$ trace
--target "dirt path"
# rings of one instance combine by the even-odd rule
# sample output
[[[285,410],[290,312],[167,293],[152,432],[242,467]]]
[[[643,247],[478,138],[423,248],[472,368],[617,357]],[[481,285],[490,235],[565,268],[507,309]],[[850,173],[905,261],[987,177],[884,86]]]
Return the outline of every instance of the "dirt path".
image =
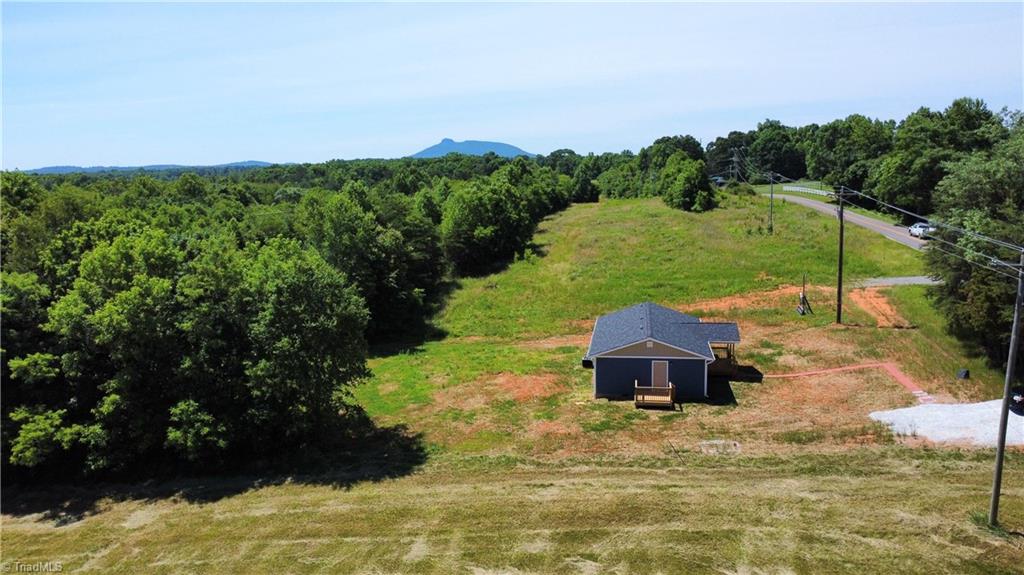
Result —
[[[892,362],[877,362],[831,368],[785,374],[765,374],[764,378],[771,379],[794,378],[875,368],[883,369],[898,383],[913,394],[920,403],[933,403],[935,399],[915,383]]]
[[[869,287],[860,289],[855,289],[850,292],[850,298],[853,302],[876,320],[878,328],[905,328],[912,327],[909,322],[898,313],[878,287]]]
[[[786,284],[767,291],[757,291],[672,306],[679,310],[692,313],[703,312],[728,311],[733,309],[764,308],[780,305],[783,301],[791,300],[794,307],[799,303],[800,286]],[[806,290],[809,296],[814,295],[821,298],[834,296],[835,289],[827,286],[809,285]]]

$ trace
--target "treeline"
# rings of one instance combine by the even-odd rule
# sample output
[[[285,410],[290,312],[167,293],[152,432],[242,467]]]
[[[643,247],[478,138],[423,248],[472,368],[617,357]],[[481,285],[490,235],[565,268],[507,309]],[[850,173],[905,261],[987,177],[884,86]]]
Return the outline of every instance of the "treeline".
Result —
[[[856,114],[821,125],[813,124],[797,127],[786,126],[775,120],[767,120],[748,132],[734,131],[709,143],[706,152],[711,173],[730,176],[738,166],[739,177],[754,182],[766,182],[769,171],[794,179],[809,178],[862,191],[883,201],[920,214],[929,214],[936,208],[933,194],[938,184],[949,172],[949,166],[975,152],[989,151],[1009,137],[1009,125],[1014,121],[1009,111],[994,113],[981,99],[962,98],[954,101],[944,110],[936,112],[924,106],[899,122],[875,119]]]
[[[367,344],[407,338],[423,328],[452,277],[489,271],[524,252],[540,219],[569,205],[573,179],[527,159],[451,157],[434,161],[363,161],[274,167],[218,178],[187,174],[167,180],[135,175],[36,177],[15,173],[2,173],[2,223],[3,407],[2,431],[5,474],[70,477],[133,470],[179,470],[191,465],[207,470],[329,452],[349,441],[362,413],[352,404],[349,388],[366,374]]]
[[[597,155],[580,156],[571,150],[558,150],[546,157],[538,157],[537,161],[572,177],[573,200],[580,202],[597,201],[599,197],[615,198],[660,197],[671,207],[688,211],[703,212],[716,206],[714,191],[710,184],[705,161],[705,153],[700,141],[689,135],[659,138],[649,146],[642,148],[637,154],[627,151]]]
[[[942,280],[941,284],[930,288],[938,307],[943,311],[950,333],[980,349],[994,366],[1003,367],[1007,361],[1016,290],[1015,269],[995,264],[992,259],[1017,264],[1021,253],[945,227],[940,227],[925,254],[931,275]],[[933,219],[949,225],[1024,247],[1024,118],[1017,114],[1009,127],[1009,135],[989,149],[979,150],[942,165],[944,176],[936,185],[931,198],[934,208]],[[1024,371],[1018,363],[1017,378],[1024,382]],[[1018,351],[1018,358],[1024,358],[1024,337]]]

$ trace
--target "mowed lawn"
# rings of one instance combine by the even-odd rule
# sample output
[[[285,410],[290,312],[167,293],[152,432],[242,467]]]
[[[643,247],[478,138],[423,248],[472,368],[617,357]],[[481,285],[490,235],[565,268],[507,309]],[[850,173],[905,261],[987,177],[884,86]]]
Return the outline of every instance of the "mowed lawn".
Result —
[[[892,573],[957,574],[1021,572],[1020,535],[997,536],[977,526],[970,515],[985,506],[991,461],[987,453],[895,448],[833,455],[807,454],[778,457],[718,457],[687,454],[665,459],[592,459],[545,462],[516,458],[438,458],[416,474],[399,479],[335,488],[330,477],[300,478],[289,484],[253,488],[220,499],[171,497],[102,503],[93,515],[60,528],[39,517],[4,517],[3,561],[64,561],[65,571],[107,573],[695,573]],[[1020,474],[1009,477],[1003,512],[1008,517],[1024,515]],[[205,481],[202,486],[216,493],[218,481]],[[1009,463],[1019,469],[1024,462],[1018,456]]]
[[[735,404],[686,404],[680,412],[635,410],[630,403],[591,400],[589,372],[578,366],[595,316],[645,299],[741,325],[740,360],[770,374],[873,361],[893,361],[930,393],[948,400],[988,399],[998,393],[1000,376],[949,339],[920,287],[894,288],[883,293],[912,328],[885,329],[847,300],[847,326],[834,326],[836,221],[799,206],[776,202],[776,234],[766,235],[767,200],[757,197],[726,197],[723,207],[705,215],[667,210],[659,200],[625,200],[575,206],[543,223],[532,254],[494,275],[463,280],[436,322],[446,337],[371,358],[372,378],[356,389],[356,398],[381,425],[403,425],[422,442],[428,460],[410,472],[394,461],[402,454],[380,453],[332,473],[278,477],[209,478],[137,485],[6,492],[2,531],[2,562],[63,561],[64,571],[136,573],[1019,573],[1024,564],[1024,454],[1016,450],[1007,458],[1002,513],[1006,530],[994,532],[980,526],[991,482],[992,450],[929,446],[915,438],[895,437],[865,417],[871,410],[913,405],[914,398],[877,369],[826,377],[732,384]],[[852,226],[847,228],[847,278],[923,274],[920,253]],[[797,317],[793,290],[806,272],[816,315]],[[958,383],[951,375],[961,365],[972,368],[972,380]]]

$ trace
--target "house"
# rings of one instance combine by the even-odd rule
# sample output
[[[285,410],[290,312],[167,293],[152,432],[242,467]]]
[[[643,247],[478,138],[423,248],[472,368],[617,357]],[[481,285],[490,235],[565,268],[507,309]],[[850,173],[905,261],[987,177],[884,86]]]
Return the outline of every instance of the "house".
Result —
[[[583,367],[593,369],[594,398],[632,399],[639,404],[672,404],[684,400],[702,400],[708,396],[708,375],[728,375],[736,370],[735,345],[740,342],[738,326],[734,323],[703,322],[698,318],[650,302],[646,302],[599,317],[593,331],[589,348],[583,360]]]

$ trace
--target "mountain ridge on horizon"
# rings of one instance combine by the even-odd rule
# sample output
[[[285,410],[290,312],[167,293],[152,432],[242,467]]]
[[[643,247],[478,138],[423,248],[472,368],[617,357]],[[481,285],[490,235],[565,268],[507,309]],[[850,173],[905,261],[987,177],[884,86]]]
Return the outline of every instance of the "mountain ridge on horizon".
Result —
[[[245,169],[273,166],[276,163],[253,160],[247,160],[222,164],[206,165],[168,164],[155,164],[139,166],[91,166],[87,167],[71,165],[64,165],[46,166],[38,168],[25,170],[16,170],[23,173],[39,175],[59,175],[77,173],[96,173],[119,172],[150,171],[180,170],[195,169]]]
[[[450,138],[443,138],[439,143],[428,147],[407,157],[414,158],[431,158],[442,157],[451,153],[480,156],[490,152],[502,157],[511,158],[519,156],[533,157],[537,154],[530,153],[513,145],[501,142],[473,140],[456,141]]]

